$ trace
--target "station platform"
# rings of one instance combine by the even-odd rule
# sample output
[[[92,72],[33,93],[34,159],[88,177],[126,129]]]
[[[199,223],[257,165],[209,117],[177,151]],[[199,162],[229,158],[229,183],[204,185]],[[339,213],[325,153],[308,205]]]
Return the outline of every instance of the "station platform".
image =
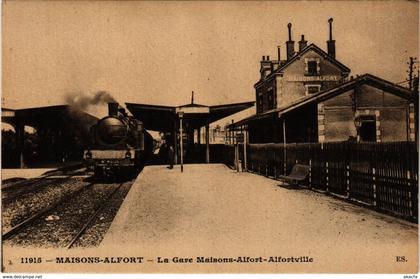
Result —
[[[30,169],[2,169],[1,172],[1,179],[2,181],[13,178],[21,178],[28,179],[38,177],[46,173],[46,172],[54,170],[55,168],[32,168]]]
[[[126,255],[144,256],[146,263],[140,266],[128,265],[124,272],[197,273],[205,272],[264,273],[271,272],[294,273],[308,272],[313,273],[416,273],[418,258],[418,225],[307,190],[287,189],[279,186],[279,181],[250,173],[234,171],[221,164],[193,164],[184,166],[184,172],[177,166],[171,170],[164,166],[146,166],[134,183],[99,248],[104,251],[122,252]],[[219,263],[217,259],[238,257],[271,259],[270,257],[313,259],[312,262],[277,262]],[[174,258],[193,258],[193,263],[174,263]],[[404,256],[407,262],[397,262],[396,256]],[[206,263],[197,263],[197,257],[210,260]],[[160,263],[166,257],[170,263]]]
[[[21,178],[26,179],[35,178],[43,175],[51,171],[59,169],[71,168],[74,166],[78,166],[82,163],[78,162],[65,162],[67,163],[46,164],[31,168],[7,168],[1,169],[1,181],[13,178]]]

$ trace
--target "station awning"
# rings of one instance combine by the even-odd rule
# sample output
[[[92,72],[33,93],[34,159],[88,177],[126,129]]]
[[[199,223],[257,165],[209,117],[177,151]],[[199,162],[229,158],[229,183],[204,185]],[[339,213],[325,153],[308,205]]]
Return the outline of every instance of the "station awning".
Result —
[[[58,105],[56,106],[51,106],[20,109],[14,109],[2,108],[2,122],[8,123],[14,126],[19,125],[24,125],[36,128],[42,128],[61,129],[69,125],[69,123],[76,124],[83,124],[83,126],[90,126],[96,123],[99,119],[85,112],[74,109],[67,105]]]
[[[178,112],[184,112],[184,117],[188,122],[191,128],[196,129],[246,109],[253,106],[255,102],[248,102],[209,106],[191,103],[181,106],[165,106],[142,104],[126,103],[127,108],[135,117],[143,122],[145,128],[149,130],[168,132],[173,131],[178,119]]]

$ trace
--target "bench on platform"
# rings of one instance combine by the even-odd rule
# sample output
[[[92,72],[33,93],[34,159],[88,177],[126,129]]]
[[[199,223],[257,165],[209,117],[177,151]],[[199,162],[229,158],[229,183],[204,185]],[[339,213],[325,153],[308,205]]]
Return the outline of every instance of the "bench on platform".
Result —
[[[279,178],[292,183],[293,185],[297,185],[299,181],[300,182],[306,179],[306,178],[309,174],[310,166],[306,165],[299,164],[295,164],[292,169],[289,175],[285,176],[279,176]]]

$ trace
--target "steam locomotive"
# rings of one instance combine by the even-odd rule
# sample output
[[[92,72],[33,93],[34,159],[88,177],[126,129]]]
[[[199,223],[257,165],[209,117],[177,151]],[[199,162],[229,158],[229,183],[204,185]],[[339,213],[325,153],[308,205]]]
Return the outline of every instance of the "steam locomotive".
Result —
[[[84,160],[89,169],[93,169],[95,176],[106,176],[124,174],[132,174],[141,169],[148,160],[150,160],[153,154],[153,138],[143,127],[143,123],[132,116],[128,115],[124,108],[120,107],[118,103],[108,103],[108,116],[101,119],[91,127],[91,137],[92,141],[89,148],[84,153]]]

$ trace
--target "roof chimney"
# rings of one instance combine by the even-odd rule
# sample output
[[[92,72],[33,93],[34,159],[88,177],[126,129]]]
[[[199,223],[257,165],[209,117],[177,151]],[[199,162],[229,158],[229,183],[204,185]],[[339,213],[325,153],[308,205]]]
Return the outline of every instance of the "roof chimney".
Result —
[[[289,40],[287,41],[286,41],[287,59],[287,60],[291,59],[294,55],[295,54],[294,47],[294,41],[292,41],[291,32],[292,23],[288,23],[287,28],[288,26],[288,36]]]
[[[302,51],[305,47],[306,49],[307,44],[307,41],[305,39],[303,33],[301,36],[301,40],[299,42],[299,52]]]
[[[335,59],[336,55],[335,42],[336,41],[332,39],[332,26],[333,18],[331,18],[328,20],[329,26],[329,40],[327,42],[327,46],[328,54],[331,58]]]
[[[262,61],[260,61],[260,66],[261,78],[265,77],[266,73],[271,70],[271,65],[269,64],[273,64],[269,60],[270,57],[268,56],[263,56],[262,59]]]

